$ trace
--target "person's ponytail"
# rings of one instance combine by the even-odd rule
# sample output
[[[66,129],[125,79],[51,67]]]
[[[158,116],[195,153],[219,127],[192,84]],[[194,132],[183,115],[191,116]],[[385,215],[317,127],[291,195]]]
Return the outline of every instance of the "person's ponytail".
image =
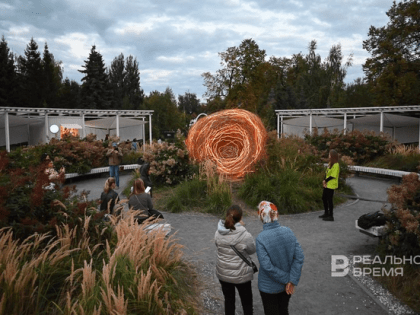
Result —
[[[227,211],[224,225],[226,229],[235,230],[235,224],[239,222],[242,218],[242,209],[237,205],[232,205]]]

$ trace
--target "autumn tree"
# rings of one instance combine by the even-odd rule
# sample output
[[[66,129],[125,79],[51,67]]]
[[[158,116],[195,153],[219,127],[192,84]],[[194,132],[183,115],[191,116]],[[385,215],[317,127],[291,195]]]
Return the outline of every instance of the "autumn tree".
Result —
[[[363,48],[367,50],[372,56],[366,60],[363,68],[369,82],[372,86],[372,91],[374,95],[374,102],[376,106],[390,106],[420,104],[420,4],[419,0],[406,0],[398,3],[394,1],[392,6],[386,13],[389,18],[389,21],[386,26],[378,27],[371,26],[368,35],[368,39],[363,42]]]

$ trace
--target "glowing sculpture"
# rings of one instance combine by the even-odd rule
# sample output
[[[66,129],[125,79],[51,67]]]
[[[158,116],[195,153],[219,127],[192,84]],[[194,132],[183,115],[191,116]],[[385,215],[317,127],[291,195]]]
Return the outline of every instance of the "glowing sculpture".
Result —
[[[245,110],[237,109],[230,109],[217,112],[199,120],[190,129],[186,143],[190,156],[200,162],[209,159],[216,163],[218,173],[226,176],[232,180],[238,180],[244,177],[246,173],[252,172],[254,164],[265,155],[265,146],[267,135],[265,128],[259,117],[252,113]]]

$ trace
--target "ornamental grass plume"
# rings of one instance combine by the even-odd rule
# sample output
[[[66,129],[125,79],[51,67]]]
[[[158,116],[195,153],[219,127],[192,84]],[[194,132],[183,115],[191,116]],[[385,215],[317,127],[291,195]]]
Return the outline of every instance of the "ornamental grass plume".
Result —
[[[22,241],[13,239],[13,230],[0,228],[0,314],[53,314],[58,313],[67,315],[92,314],[197,314],[194,286],[194,273],[189,265],[182,261],[182,246],[175,242],[172,236],[165,239],[165,233],[160,229],[148,232],[144,228],[150,220],[141,225],[136,224],[134,218],[138,213],[133,211],[124,217],[111,216],[111,225],[114,233],[103,243],[96,243],[97,238],[92,237],[91,217],[85,216],[81,225],[71,228],[67,225],[56,225],[56,237],[52,237],[48,234],[35,234]],[[96,233],[103,233],[97,229]]]

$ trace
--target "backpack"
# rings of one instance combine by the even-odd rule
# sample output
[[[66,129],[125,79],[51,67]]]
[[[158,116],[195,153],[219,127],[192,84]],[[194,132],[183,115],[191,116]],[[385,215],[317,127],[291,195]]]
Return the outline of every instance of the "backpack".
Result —
[[[364,229],[368,229],[372,227],[373,226],[380,226],[385,225],[386,221],[386,218],[384,214],[379,211],[375,211],[377,212],[373,212],[365,214],[359,217],[358,222],[358,226]]]

